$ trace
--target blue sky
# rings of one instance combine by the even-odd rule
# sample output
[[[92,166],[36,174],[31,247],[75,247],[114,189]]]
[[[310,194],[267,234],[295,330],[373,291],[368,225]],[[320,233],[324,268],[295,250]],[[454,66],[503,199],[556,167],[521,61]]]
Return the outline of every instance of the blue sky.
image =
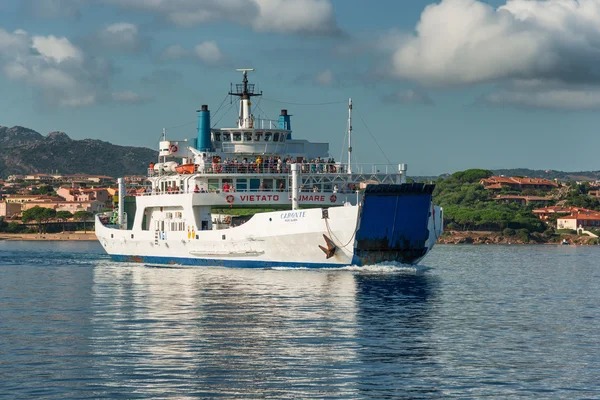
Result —
[[[295,137],[330,142],[330,156],[341,159],[346,124],[348,96],[354,98],[354,154],[360,163],[408,163],[411,175],[434,175],[470,168],[527,168],[575,171],[600,169],[597,152],[600,142],[596,129],[600,116],[600,0],[513,0],[503,1],[447,0],[437,1],[277,0],[3,0],[0,9],[0,126],[26,125],[44,134],[60,129],[74,139],[93,138],[120,144],[156,148],[163,126],[172,140],[195,136],[195,110],[207,103],[220,126],[234,126],[235,107],[225,114],[229,101],[216,113],[232,82],[241,80],[234,68],[247,67],[257,68],[250,78],[265,93],[254,112],[275,119],[282,108],[290,110]]]

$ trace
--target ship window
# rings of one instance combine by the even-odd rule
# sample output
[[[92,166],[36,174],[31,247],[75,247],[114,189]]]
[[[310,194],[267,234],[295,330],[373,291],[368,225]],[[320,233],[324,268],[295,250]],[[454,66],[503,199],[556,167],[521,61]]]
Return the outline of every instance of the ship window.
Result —
[[[250,191],[258,191],[260,187],[260,179],[250,179]]]
[[[175,214],[175,218],[177,218],[181,219],[182,217],[182,213],[180,212],[176,212]]]
[[[220,187],[223,187],[226,183],[231,189],[233,186],[233,180],[231,179],[222,179],[222,184],[221,182],[222,186]],[[229,190],[231,190],[230,188]]]
[[[173,218],[173,214],[169,212],[167,213],[166,214],[166,218],[171,219]]]
[[[264,140],[267,142],[271,140],[272,133],[271,132],[267,132],[266,131]]]
[[[263,179],[263,190],[266,191],[272,191],[273,189],[273,179]]]
[[[223,141],[231,141],[231,134],[229,133],[223,133]]]
[[[285,140],[286,134],[282,133],[280,136],[280,142],[283,142]]]
[[[261,141],[261,140],[263,133],[264,132],[257,132],[255,133],[255,137],[254,141]]]
[[[252,140],[252,133],[250,132],[244,132],[244,141],[251,142]]]
[[[286,180],[284,179],[278,179],[277,178],[276,183],[277,190],[281,191],[285,191],[286,189]]]
[[[208,179],[208,190],[209,192],[213,192],[219,189],[219,180],[217,179]]]
[[[214,136],[215,141],[221,141],[221,134],[217,132],[216,133],[215,131]]]
[[[240,142],[242,138],[242,134],[240,133],[233,133],[233,141]]]
[[[237,179],[236,182],[236,191],[240,192],[244,192],[247,191],[247,179],[243,178],[245,179]]]
[[[279,140],[280,133],[279,132],[275,132],[273,135],[273,140],[274,142],[278,142]]]

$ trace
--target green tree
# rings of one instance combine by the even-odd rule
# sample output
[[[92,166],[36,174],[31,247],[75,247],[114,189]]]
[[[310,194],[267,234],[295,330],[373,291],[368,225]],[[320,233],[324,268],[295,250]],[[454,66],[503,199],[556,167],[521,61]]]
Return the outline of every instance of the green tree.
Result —
[[[49,220],[56,216],[56,210],[50,208],[46,208],[38,206],[32,208],[24,211],[22,215],[22,221],[26,223],[31,221],[35,221],[38,225],[38,233],[45,232],[45,226]]]
[[[84,232],[87,233],[87,231],[86,222],[93,217],[92,213],[88,211],[81,210],[74,213],[73,218],[77,219],[82,222],[84,223]]]
[[[68,219],[73,217],[73,215],[71,212],[67,211],[58,211],[56,214],[56,219],[63,223],[63,233],[65,230],[65,223]]]

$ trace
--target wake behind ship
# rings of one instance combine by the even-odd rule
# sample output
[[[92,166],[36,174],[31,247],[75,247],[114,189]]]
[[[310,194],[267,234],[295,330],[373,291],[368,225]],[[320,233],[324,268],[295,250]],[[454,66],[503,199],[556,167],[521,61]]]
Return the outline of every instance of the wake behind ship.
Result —
[[[236,128],[212,128],[209,106],[202,106],[198,113],[198,136],[188,140],[167,140],[165,130],[159,149],[159,160],[149,168],[147,186],[127,190],[123,179],[119,178],[119,194],[134,193],[129,197],[119,195],[119,207],[113,218],[109,215],[96,215],[96,235],[107,253],[116,261],[255,268],[275,267],[321,268],[394,262],[416,264],[429,252],[442,232],[443,210],[432,204],[433,185],[406,182],[406,165],[354,165],[351,158],[352,100],[348,104],[348,162],[337,162],[330,157],[328,143],[314,143],[292,137],[291,116],[283,109],[278,121],[256,118],[252,113],[251,98],[260,95],[248,81],[247,74],[251,69],[243,69],[243,82],[230,91],[230,95],[239,97],[239,111]],[[245,218],[235,216],[244,213]]]

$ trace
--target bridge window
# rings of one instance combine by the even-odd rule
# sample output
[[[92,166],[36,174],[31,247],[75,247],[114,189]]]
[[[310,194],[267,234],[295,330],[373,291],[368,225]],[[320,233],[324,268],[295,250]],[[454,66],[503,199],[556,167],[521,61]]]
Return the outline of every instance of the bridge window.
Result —
[[[252,140],[252,133],[250,132],[244,132],[244,141],[249,142],[253,141]]]
[[[287,134],[281,133],[280,138],[280,142],[284,142],[286,135]]]
[[[278,142],[279,140],[280,133],[279,132],[275,132],[273,135],[273,140],[274,142]]]
[[[263,134],[263,132],[256,132],[255,135],[254,141],[258,142],[262,140],[261,139]]]
[[[242,135],[241,133],[233,133],[233,141],[239,142],[240,140],[241,142]]]
[[[265,135],[265,139],[264,137],[265,142],[267,142],[271,141],[271,139],[272,133],[270,132],[266,132]]]
[[[214,136],[214,140],[217,141],[221,141],[221,134],[217,132],[213,133]]]
[[[223,133],[223,141],[231,141],[231,134],[229,133]]]

